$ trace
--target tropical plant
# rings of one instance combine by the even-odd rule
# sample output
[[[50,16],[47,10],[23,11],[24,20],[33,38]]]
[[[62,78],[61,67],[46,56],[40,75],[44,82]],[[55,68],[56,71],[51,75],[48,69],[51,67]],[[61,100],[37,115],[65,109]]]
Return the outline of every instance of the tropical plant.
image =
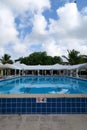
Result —
[[[56,63],[62,64],[63,62],[62,58],[59,56],[54,56],[53,59],[53,64],[58,64]]]
[[[4,57],[3,55],[1,59],[0,59],[3,64],[9,63],[10,64],[14,63],[13,62],[10,58],[12,57],[8,54],[4,54]]]
[[[67,57],[63,55],[62,57],[66,59],[68,62],[68,64],[73,65],[81,63],[81,61],[83,57],[84,56],[80,55],[80,52],[73,49],[74,50],[67,50],[68,52],[68,56]]]

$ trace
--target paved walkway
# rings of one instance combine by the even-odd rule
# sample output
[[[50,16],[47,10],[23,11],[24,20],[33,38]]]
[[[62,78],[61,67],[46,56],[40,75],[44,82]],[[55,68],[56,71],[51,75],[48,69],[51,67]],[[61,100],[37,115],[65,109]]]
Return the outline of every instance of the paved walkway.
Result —
[[[0,115],[0,130],[87,130],[87,115]]]

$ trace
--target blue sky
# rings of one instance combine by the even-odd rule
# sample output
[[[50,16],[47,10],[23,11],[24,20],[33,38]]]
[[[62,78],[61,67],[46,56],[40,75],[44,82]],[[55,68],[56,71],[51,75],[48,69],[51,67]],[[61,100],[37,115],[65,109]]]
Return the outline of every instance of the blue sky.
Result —
[[[79,0],[75,3],[74,4],[74,0],[38,0],[40,1],[32,0],[21,0],[21,2],[17,0],[13,1],[14,0],[0,0],[0,40],[1,38],[0,47],[0,57],[7,53],[11,55],[13,59],[15,59],[22,56],[27,56],[30,54],[34,52],[41,51],[46,51],[48,55],[55,56],[55,55],[59,56],[63,55],[67,55],[67,50],[70,50],[75,49],[81,52],[81,54],[87,54],[87,5],[87,1],[85,0]]]

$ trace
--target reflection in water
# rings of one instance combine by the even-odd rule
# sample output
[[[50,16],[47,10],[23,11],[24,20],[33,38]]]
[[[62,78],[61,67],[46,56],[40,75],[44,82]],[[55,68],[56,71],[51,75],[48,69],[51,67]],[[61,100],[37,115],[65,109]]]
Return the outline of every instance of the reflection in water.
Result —
[[[28,93],[32,94],[34,93],[39,94],[43,93],[44,94],[50,93],[55,94],[55,93],[60,94],[64,94],[62,93],[67,94],[67,93],[72,94],[82,94],[87,93],[87,81],[82,80],[78,79],[71,78],[67,77],[57,76],[29,76],[31,77],[24,76],[26,77],[14,78],[16,79],[7,80],[0,82],[0,93],[3,94],[1,93],[8,94],[13,94]]]

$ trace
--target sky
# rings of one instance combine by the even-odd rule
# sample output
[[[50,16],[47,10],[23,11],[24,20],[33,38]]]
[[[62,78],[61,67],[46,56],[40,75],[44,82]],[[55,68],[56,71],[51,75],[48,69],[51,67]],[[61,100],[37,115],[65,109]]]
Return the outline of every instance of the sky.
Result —
[[[10,55],[11,55],[12,59],[16,59],[23,56],[27,56],[32,53],[35,52],[46,51],[48,55],[53,56],[58,56],[67,55],[67,50],[71,50],[74,49],[78,51],[82,54],[86,54],[87,56],[87,0],[76,0],[76,4],[73,0],[20,0],[0,0],[0,57],[1,57],[6,53]]]

